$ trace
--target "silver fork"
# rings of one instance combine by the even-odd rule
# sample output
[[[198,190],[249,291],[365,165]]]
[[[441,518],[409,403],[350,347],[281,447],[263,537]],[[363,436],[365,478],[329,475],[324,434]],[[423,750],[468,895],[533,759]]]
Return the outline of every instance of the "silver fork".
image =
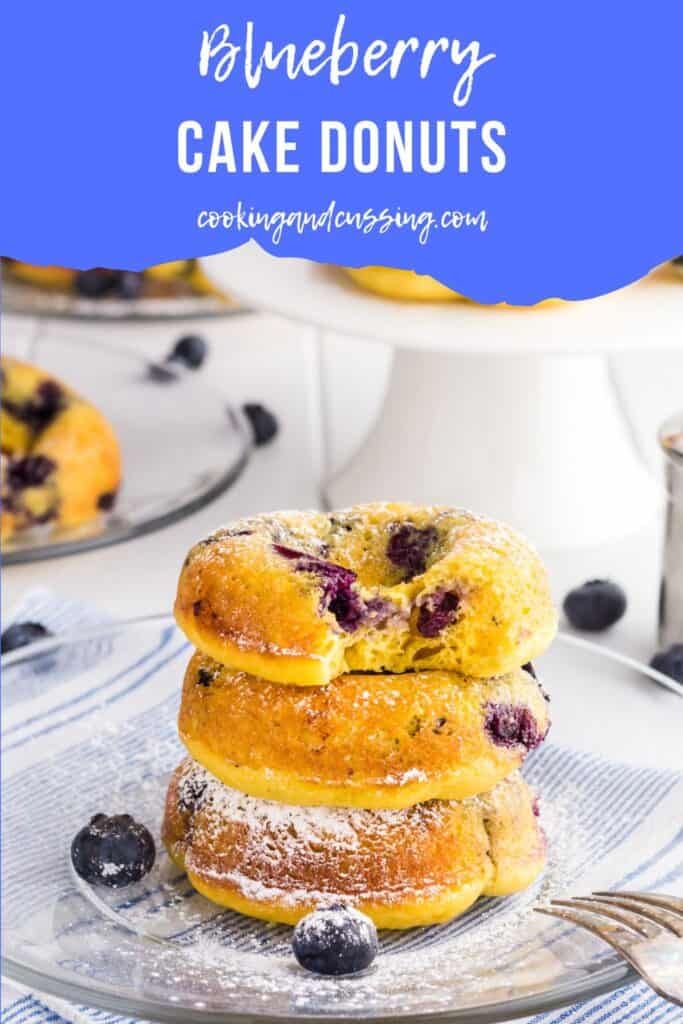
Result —
[[[673,1003],[683,1006],[683,898],[663,895],[623,891],[625,892],[597,892],[588,897],[552,900],[550,906],[534,908],[537,912],[565,920],[584,928],[603,939],[619,952],[656,993]]]

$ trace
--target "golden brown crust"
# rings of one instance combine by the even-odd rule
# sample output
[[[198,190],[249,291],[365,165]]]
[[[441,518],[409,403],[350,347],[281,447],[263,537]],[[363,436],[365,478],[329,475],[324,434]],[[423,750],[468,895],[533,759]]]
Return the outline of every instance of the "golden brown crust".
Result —
[[[339,898],[369,913],[379,927],[409,927],[440,922],[466,910],[478,896],[495,891],[512,891],[531,883],[545,864],[544,842],[533,811],[533,795],[517,775],[499,784],[485,800],[476,797],[459,803],[434,801],[403,810],[373,811],[343,808],[298,808],[245,796],[225,787],[188,758],[177,769],[169,787],[162,836],[174,862],[187,871],[191,884],[217,903],[269,920],[293,923],[319,904]],[[495,828],[496,846],[491,844],[490,831]],[[515,853],[507,857],[508,842]]]
[[[529,750],[544,738],[549,724],[547,703],[537,682],[522,670],[486,682],[447,672],[343,675],[326,686],[304,688],[274,683],[225,668],[198,652],[187,666],[178,725],[180,736],[191,756],[227,785],[254,796],[293,804],[387,808],[400,808],[431,799],[460,799],[487,791],[520,766]],[[524,714],[524,736],[494,739],[490,726],[491,708],[504,707],[511,716],[518,711]]]
[[[2,358],[3,380],[1,426],[4,459],[2,533],[3,539],[36,522],[46,521],[55,526],[72,527],[91,520],[99,514],[102,501],[113,500],[121,481],[121,460],[119,446],[112,427],[100,412],[47,372],[13,359]],[[14,489],[10,486],[12,461],[27,457],[44,457],[54,466],[42,484]],[[32,423],[29,417],[22,419],[22,410],[39,396],[40,388],[48,383],[60,395],[58,411],[43,425]]]
[[[391,299],[407,301],[423,301],[432,302],[460,300],[465,298],[429,275],[418,274],[411,270],[370,265],[358,268],[342,268],[360,288]]]
[[[411,270],[370,265],[358,268],[342,268],[361,289],[395,300],[413,302],[439,302],[459,300],[479,305],[428,275],[418,274]],[[527,310],[562,304],[562,299],[550,298],[539,302],[532,306],[512,306],[503,302],[484,307],[505,310]]]
[[[346,671],[452,670],[483,679],[504,674],[537,657],[554,637],[557,621],[545,571],[537,554],[514,530],[457,509],[416,507],[402,504],[373,504],[326,515],[319,513],[279,513],[239,521],[194,546],[180,573],[175,609],[177,622],[197,648],[221,663],[276,682],[320,686]],[[388,558],[388,546],[396,531],[406,527],[433,537],[422,570],[412,575]],[[443,600],[452,602],[439,629],[426,631],[425,618]],[[341,598],[336,598],[337,574],[346,570],[356,575],[344,579]]]

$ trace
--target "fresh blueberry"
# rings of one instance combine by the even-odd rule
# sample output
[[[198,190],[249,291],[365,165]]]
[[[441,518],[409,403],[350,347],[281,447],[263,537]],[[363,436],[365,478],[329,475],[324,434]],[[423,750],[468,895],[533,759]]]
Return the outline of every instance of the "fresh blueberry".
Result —
[[[117,492],[115,489],[114,491],[104,492],[99,495],[97,501],[97,506],[100,511],[109,511],[113,508],[117,498]]]
[[[650,666],[655,669],[681,683],[683,683],[683,643],[675,643],[668,648],[657,653],[650,662]]]
[[[435,638],[447,627],[456,621],[459,605],[459,599],[456,593],[451,591],[438,591],[429,595],[419,609],[417,623],[417,631],[426,638]]]
[[[121,271],[116,287],[117,292],[120,297],[127,300],[132,300],[138,298],[141,293],[143,285],[143,277],[142,273],[131,271]]]
[[[156,852],[153,837],[145,826],[136,822],[130,815],[117,815],[109,817],[98,813],[76,834],[71,847],[71,860],[77,874],[86,881],[116,888],[139,881],[153,866]]]
[[[118,288],[121,274],[117,271],[103,268],[94,268],[77,273],[75,287],[79,294],[88,298],[98,298]]]
[[[505,703],[497,703],[489,702],[486,707],[485,728],[492,741],[497,745],[506,747],[523,746],[528,750],[532,750],[541,743],[544,738],[532,713],[527,707]]]
[[[262,405],[257,403],[247,403],[242,406],[243,412],[248,419],[252,428],[254,439],[254,443],[258,446],[265,445],[275,437],[279,430],[279,426],[278,421],[272,412]]]
[[[54,635],[45,626],[37,622],[28,621],[11,624],[2,634],[0,640],[0,653],[4,654]]]
[[[17,491],[32,487],[42,486],[56,467],[55,462],[44,455],[33,455],[11,461],[8,471],[8,481],[11,488]]]
[[[386,554],[390,561],[405,571],[407,580],[424,573],[428,558],[438,538],[437,530],[431,526],[421,529],[411,524],[407,523],[396,527],[392,531],[387,545]]]
[[[294,954],[299,964],[308,971],[323,975],[345,975],[355,973],[365,969],[372,963],[378,953],[378,943],[376,927],[370,918],[354,909],[339,903],[325,908],[317,909],[299,921],[294,930],[292,944]]]
[[[578,629],[588,631],[600,631],[608,628],[621,619],[627,607],[626,595],[621,587],[612,581],[596,579],[588,581],[580,586],[573,589],[566,596],[563,605],[564,611],[571,625]]]
[[[64,405],[65,397],[61,387],[54,381],[49,379],[41,381],[32,397],[21,403],[13,402],[3,395],[2,405],[11,415],[25,423],[35,432],[39,432],[49,425]]]
[[[206,341],[201,337],[197,335],[187,335],[182,337],[177,341],[168,358],[168,361],[178,361],[185,365],[188,369],[196,369],[200,367],[206,358],[208,347]]]
[[[149,379],[158,383],[167,384],[178,380],[178,376],[177,372],[162,363],[153,362],[147,365],[147,374]]]

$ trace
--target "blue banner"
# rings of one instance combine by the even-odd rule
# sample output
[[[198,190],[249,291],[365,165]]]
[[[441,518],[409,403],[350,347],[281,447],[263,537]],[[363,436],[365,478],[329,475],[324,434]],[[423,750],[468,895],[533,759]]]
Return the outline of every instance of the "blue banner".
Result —
[[[0,254],[37,263],[140,269],[154,263],[221,252],[254,238],[271,253],[352,265],[379,264],[416,269],[479,301],[530,304],[554,295],[575,300],[607,292],[634,280],[683,249],[681,70],[683,3],[674,0],[648,4],[549,0],[423,0],[419,4],[383,0],[312,4],[310,0],[182,3],[38,3],[6,4],[0,43],[3,142],[0,169]]]

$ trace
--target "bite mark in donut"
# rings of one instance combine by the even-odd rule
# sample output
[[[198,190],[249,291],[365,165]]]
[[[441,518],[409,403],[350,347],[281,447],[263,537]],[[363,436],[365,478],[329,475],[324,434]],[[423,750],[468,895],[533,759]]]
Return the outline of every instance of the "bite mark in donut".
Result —
[[[557,620],[545,571],[535,551],[510,528],[459,509],[376,502],[333,513],[283,511],[236,521],[195,545],[182,569],[176,602],[177,620],[195,645],[218,661],[274,681],[304,686],[324,684],[347,671],[408,671],[421,668],[454,670],[482,678],[505,674],[539,655],[553,637]]]
[[[354,588],[357,581],[357,574],[342,566],[280,544],[273,544],[274,550],[285,558],[295,561],[296,571],[312,573],[319,578],[322,594],[320,608],[321,613],[328,611],[333,614],[339,625],[346,632],[351,633],[356,631],[360,626],[369,621],[376,626],[391,613],[391,606],[380,598],[373,598],[366,602]]]

